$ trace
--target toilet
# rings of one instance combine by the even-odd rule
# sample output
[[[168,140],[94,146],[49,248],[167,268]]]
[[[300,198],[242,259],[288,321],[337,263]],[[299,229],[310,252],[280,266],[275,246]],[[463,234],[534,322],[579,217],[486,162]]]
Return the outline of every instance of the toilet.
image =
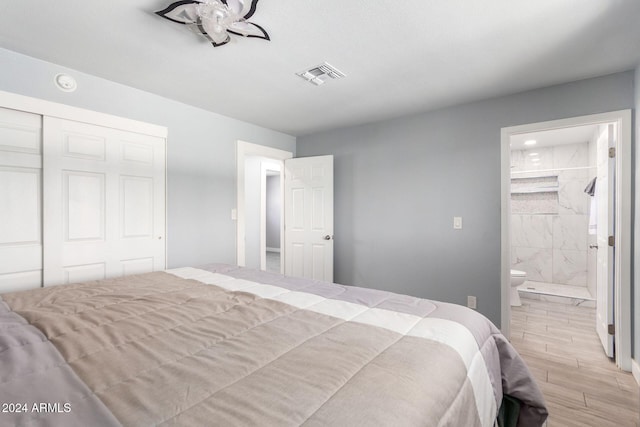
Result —
[[[525,282],[527,274],[523,271],[511,269],[510,271],[511,275],[511,289],[510,306],[520,306],[522,305],[517,288],[517,287]]]

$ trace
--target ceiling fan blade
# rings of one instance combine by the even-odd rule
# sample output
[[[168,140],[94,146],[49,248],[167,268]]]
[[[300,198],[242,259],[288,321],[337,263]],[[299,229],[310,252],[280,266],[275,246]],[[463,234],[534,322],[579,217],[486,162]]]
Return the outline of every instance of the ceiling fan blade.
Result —
[[[244,0],[226,0],[226,3],[229,8],[233,14],[238,15],[242,15],[245,3]]]
[[[196,6],[201,2],[188,0],[181,0],[173,3],[163,10],[155,12],[157,15],[174,22],[182,24],[188,24],[195,23],[197,20]]]
[[[270,40],[270,37],[266,31],[260,26],[256,24],[249,22],[239,22],[230,27],[228,31],[230,33],[247,37],[260,38],[266,40]],[[236,29],[235,26],[237,24],[243,24],[240,29]]]

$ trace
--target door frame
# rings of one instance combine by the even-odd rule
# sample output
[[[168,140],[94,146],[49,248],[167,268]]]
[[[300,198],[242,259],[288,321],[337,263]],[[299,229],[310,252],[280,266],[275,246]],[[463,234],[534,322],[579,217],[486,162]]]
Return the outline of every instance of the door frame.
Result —
[[[616,122],[618,131],[616,142],[616,178],[615,183],[617,195],[615,203],[615,237],[616,241],[614,294],[616,363],[622,370],[631,371],[631,329],[632,325],[631,310],[631,238],[632,224],[631,220],[632,194],[631,166],[632,146],[632,112],[628,109],[616,111],[502,128],[501,133],[501,330],[506,337],[510,338],[510,256],[510,138],[514,135],[584,125],[592,125]]]
[[[257,156],[276,161],[283,161],[293,157],[293,153],[291,152],[240,140],[236,141],[236,168],[237,174],[236,181],[237,185],[236,192],[237,197],[236,204],[236,264],[239,266],[246,266],[246,212],[244,200],[245,200],[245,161],[248,156]],[[284,166],[281,169],[281,184],[283,181]],[[284,218],[281,218],[281,224],[284,224]],[[281,251],[281,257],[284,257],[284,251]]]

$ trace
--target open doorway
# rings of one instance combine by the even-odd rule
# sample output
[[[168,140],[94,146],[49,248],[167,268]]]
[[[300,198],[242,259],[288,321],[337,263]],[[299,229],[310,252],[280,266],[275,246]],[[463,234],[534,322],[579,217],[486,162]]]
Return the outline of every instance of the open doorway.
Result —
[[[283,198],[282,189],[281,166],[268,162],[264,162],[262,168],[262,174],[261,209],[261,269],[265,271],[277,273],[283,273],[283,260],[281,256],[283,244]]]
[[[291,152],[241,141],[237,141],[237,208],[235,214],[237,222],[237,265],[258,269],[267,270],[266,241],[267,175],[278,176],[280,183],[280,202],[282,198],[282,188],[283,182],[282,175],[284,171],[283,161],[294,157]],[[279,213],[280,233],[280,242],[284,234],[283,228],[284,224],[282,208]],[[282,272],[282,259],[280,259],[280,267],[276,272]],[[283,255],[281,250],[279,258]]]
[[[613,343],[615,338],[615,359],[618,366],[626,371],[630,369],[630,212],[630,135],[631,123],[629,110],[541,123],[505,128],[502,133],[502,330],[510,337],[512,304],[516,298],[567,304],[561,311],[568,314],[577,306],[593,307],[593,322],[588,315],[584,323],[594,336],[596,327],[606,354],[613,357]],[[514,307],[514,312],[520,315],[522,310]],[[592,192],[594,183],[599,192]],[[512,329],[519,331],[522,323]]]
[[[289,276],[301,277],[333,283],[333,156],[319,156],[293,159],[293,153],[238,140],[236,161],[237,175],[237,208],[232,210],[231,217],[237,221],[237,265],[266,270],[266,195],[266,181],[267,171],[279,172],[281,193],[280,226],[280,272]],[[291,223],[285,227],[285,217]]]
[[[608,325],[613,323],[613,275],[614,265],[613,248],[607,245],[608,236],[613,234],[615,192],[612,184],[615,177],[615,162],[609,156],[609,148],[615,146],[616,122],[562,128],[512,135],[510,143],[511,153],[511,285],[511,307],[522,306],[522,300],[544,301],[593,309],[579,311],[584,319],[596,316],[594,322],[586,321],[580,331],[591,337],[596,330],[606,354],[610,358],[614,356],[613,336],[608,333]]]

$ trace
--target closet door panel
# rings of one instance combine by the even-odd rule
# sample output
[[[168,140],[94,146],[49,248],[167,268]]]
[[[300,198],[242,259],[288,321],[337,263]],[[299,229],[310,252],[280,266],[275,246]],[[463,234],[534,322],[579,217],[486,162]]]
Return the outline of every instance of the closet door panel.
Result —
[[[105,263],[98,263],[94,264],[87,264],[76,266],[68,266],[64,267],[64,279],[65,283],[70,283],[83,282],[95,280],[101,280],[106,278],[106,267]]]
[[[102,136],[89,135],[78,132],[79,133],[69,133],[64,136],[64,156],[76,158],[102,161],[106,161],[106,139]]]
[[[104,241],[105,235],[105,200],[105,175],[101,174],[73,171],[63,171],[63,193],[62,197],[63,209],[63,221],[65,232],[65,242],[97,240]]]
[[[41,151],[42,120],[39,115],[0,108],[0,293],[41,287],[42,281],[42,232]]]
[[[38,270],[4,274],[0,274],[0,293],[32,289],[41,287],[42,279],[42,269]]]
[[[154,262],[153,258],[140,258],[142,259],[122,260],[122,274],[124,275],[139,274],[148,272],[153,270]]]
[[[153,179],[148,177],[125,176],[121,176],[120,187],[121,225],[122,239],[151,239],[153,236]]]
[[[44,286],[100,279],[165,269],[164,231],[165,223],[165,195],[164,139],[93,125],[45,117],[44,128],[46,153],[44,159],[45,258]]]
[[[0,151],[5,152],[14,152],[32,154],[39,157],[41,153],[42,129],[42,121],[40,115],[23,112],[4,108],[0,108]]]
[[[39,244],[41,235],[40,228],[41,219],[40,210],[40,170],[27,168],[11,168],[0,166],[0,215],[0,245],[11,244]]]

